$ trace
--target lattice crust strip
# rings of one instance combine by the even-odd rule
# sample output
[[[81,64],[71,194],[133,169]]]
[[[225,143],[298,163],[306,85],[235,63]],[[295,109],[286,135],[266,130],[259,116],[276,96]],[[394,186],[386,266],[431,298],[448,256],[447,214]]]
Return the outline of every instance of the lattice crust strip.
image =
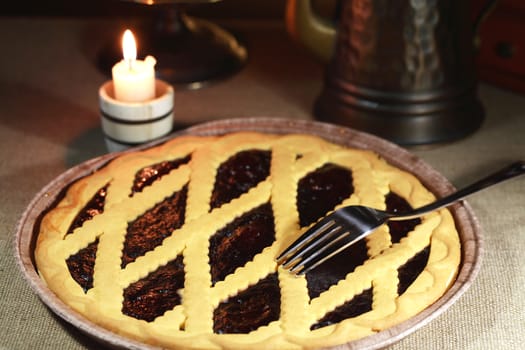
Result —
[[[439,298],[453,282],[460,262],[459,240],[451,214],[446,210],[427,215],[399,242],[392,242],[387,224],[368,238],[366,247],[369,258],[340,280],[314,298],[309,298],[308,283],[306,277],[295,277],[277,267],[274,261],[275,256],[307,228],[300,225],[296,201],[299,180],[328,163],[351,171],[353,193],[337,205],[361,204],[385,209],[385,197],[393,192],[414,207],[431,201],[433,197],[414,176],[391,166],[372,152],[345,148],[308,135],[279,136],[253,133],[238,133],[220,137],[180,137],[155,148],[121,156],[102,168],[72,185],[58,205],[44,217],[38,239],[36,258],[39,272],[50,288],[65,302],[91,320],[114,331],[155,345],[180,348],[240,349],[251,348],[308,348],[340,344],[368,335],[396,324],[418,313]],[[217,232],[244,214],[265,204],[270,204],[273,217],[275,240],[256,254],[251,261],[237,268],[223,279],[213,283],[209,264],[210,238]],[[246,334],[215,334],[213,312],[225,301],[242,293],[269,276],[277,276],[280,298],[278,302],[279,317]],[[159,203],[185,187],[187,191],[184,223],[154,248],[123,267],[121,258],[128,225]],[[180,303],[149,322],[123,314],[124,291],[177,258],[182,257],[184,284],[178,292]],[[215,208],[209,205],[219,166],[235,155],[250,150],[268,151],[271,156],[269,175],[238,197]],[[97,244],[91,286],[83,289],[71,276],[65,261],[93,242]],[[369,311],[317,329],[312,326],[356,297],[368,293],[372,296]],[[137,172],[148,166],[186,157],[185,161],[140,191],[130,195]],[[428,253],[421,272],[402,294],[398,295],[399,269],[426,248]],[[107,188],[103,211],[68,233],[71,223],[101,188]]]

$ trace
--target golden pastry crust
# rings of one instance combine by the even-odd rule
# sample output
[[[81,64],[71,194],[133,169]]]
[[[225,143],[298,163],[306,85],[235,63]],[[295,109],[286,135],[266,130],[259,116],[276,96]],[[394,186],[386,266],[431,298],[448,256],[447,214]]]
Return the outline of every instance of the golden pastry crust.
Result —
[[[43,217],[37,242],[35,257],[39,273],[48,286],[60,299],[90,320],[117,333],[151,344],[168,348],[209,349],[294,349],[323,347],[345,343],[393,326],[417,314],[441,297],[455,279],[461,256],[460,244],[453,218],[447,209],[425,215],[415,229],[397,243],[392,244],[386,224],[367,238],[368,260],[319,296],[310,301],[305,277],[296,277],[276,266],[275,256],[307,228],[301,228],[295,199],[299,180],[324,164],[332,163],[352,171],[354,193],[339,205],[359,204],[385,209],[385,195],[392,191],[404,198],[413,208],[433,201],[434,196],[412,175],[388,164],[373,152],[346,148],[309,135],[291,135],[281,136],[247,132],[215,137],[182,136],[154,148],[120,156],[101,169],[73,184],[59,203]],[[244,213],[265,203],[271,203],[274,217],[275,241],[250,261],[216,284],[212,285],[208,254],[210,237],[223,227]],[[213,330],[213,312],[220,303],[277,271],[281,296],[280,318],[247,334],[215,334]],[[183,255],[185,275],[180,304],[149,322],[125,315],[122,311],[124,289],[179,256]],[[187,185],[185,222],[158,246],[122,268],[121,257],[128,223]],[[238,152],[254,149],[271,151],[270,176],[237,198],[211,211],[210,200],[218,166]],[[309,328],[326,314],[365,290],[373,287],[373,302],[371,311],[313,331]],[[94,241],[98,241],[92,286],[86,293],[71,276],[65,260]],[[191,159],[133,196],[129,196],[137,170],[167,160],[183,158],[189,155]],[[430,251],[426,267],[404,293],[397,295],[397,268],[429,245]],[[67,235],[71,223],[90,200],[105,185],[107,190],[103,213],[95,216]]]

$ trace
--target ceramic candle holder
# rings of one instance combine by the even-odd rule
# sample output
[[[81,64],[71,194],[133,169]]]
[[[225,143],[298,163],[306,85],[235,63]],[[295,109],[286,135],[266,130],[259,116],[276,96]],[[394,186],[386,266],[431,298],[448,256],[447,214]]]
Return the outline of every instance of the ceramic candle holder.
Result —
[[[99,104],[101,116],[101,122],[108,150],[112,152],[117,151],[121,151],[140,144],[151,141],[166,135],[171,132],[173,127],[174,105],[174,91],[172,86],[165,82],[160,80],[155,80],[155,98],[144,102],[123,102],[115,99],[113,80],[106,82],[99,90]]]

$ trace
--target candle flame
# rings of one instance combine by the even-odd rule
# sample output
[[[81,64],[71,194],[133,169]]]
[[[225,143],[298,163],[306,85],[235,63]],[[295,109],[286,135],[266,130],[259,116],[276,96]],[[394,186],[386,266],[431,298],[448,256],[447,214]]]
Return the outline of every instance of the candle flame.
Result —
[[[131,68],[131,63],[136,60],[137,52],[136,44],[135,39],[131,30],[127,29],[123,34],[122,43],[124,60],[128,62]]]

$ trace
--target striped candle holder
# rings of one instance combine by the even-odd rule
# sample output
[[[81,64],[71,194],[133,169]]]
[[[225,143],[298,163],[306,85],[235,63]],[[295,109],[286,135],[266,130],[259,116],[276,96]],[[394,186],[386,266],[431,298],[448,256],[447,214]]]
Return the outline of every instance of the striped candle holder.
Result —
[[[99,103],[102,128],[108,150],[112,152],[119,151],[151,141],[164,136],[171,132],[173,127],[174,105],[174,90],[172,86],[165,82],[157,79],[155,85],[156,90],[155,99],[142,102],[123,102],[115,99],[113,82],[109,81],[102,85],[99,91]]]

